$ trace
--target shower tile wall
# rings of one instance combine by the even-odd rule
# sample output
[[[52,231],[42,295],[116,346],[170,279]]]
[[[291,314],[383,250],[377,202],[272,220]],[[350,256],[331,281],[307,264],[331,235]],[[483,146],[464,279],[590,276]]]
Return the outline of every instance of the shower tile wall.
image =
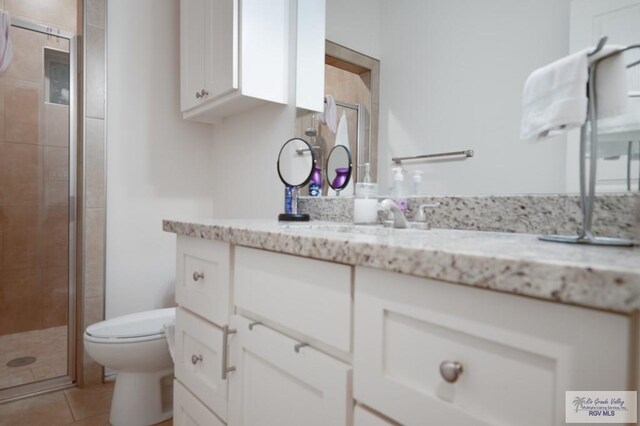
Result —
[[[67,209],[68,191],[68,106],[46,103],[44,97],[44,66],[43,47],[50,47],[68,52],[69,46],[67,40],[56,40],[39,33],[15,28],[12,32],[15,56],[10,66],[0,77],[0,190],[0,313],[0,335],[60,326],[67,323],[68,301],[67,241],[68,225]],[[15,15],[11,8],[22,2],[7,1],[6,8]]]
[[[86,0],[84,4],[85,10],[85,73],[86,77],[84,123],[84,170],[85,178],[83,195],[84,243],[83,250],[84,272],[82,329],[104,319],[105,221],[105,117],[106,77],[105,72],[106,50],[106,0]],[[102,382],[102,368],[82,350],[82,373],[78,380],[84,387]],[[77,342],[82,345],[82,338]]]

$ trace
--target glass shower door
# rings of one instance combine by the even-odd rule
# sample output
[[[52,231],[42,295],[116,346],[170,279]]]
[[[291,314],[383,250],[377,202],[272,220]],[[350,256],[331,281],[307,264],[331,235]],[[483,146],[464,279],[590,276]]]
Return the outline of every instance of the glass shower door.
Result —
[[[13,59],[8,69],[0,75],[0,400],[39,389],[44,385],[59,385],[71,382],[73,377],[73,323],[75,278],[73,256],[75,230],[69,202],[75,191],[75,140],[72,136],[73,92],[72,80],[75,48],[74,39],[54,36],[38,30],[38,24],[23,24],[30,28],[12,27]]]

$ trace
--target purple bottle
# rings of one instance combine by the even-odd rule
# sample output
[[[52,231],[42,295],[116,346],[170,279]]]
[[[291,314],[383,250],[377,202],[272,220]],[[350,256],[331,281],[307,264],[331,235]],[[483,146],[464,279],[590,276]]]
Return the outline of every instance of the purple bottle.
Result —
[[[309,195],[313,197],[321,196],[322,192],[322,172],[320,167],[314,165],[314,167],[309,185]]]
[[[349,168],[337,168],[335,169],[336,173],[336,176],[333,181],[332,183],[332,187],[337,190],[345,189],[343,188],[346,187],[347,180],[349,176]]]

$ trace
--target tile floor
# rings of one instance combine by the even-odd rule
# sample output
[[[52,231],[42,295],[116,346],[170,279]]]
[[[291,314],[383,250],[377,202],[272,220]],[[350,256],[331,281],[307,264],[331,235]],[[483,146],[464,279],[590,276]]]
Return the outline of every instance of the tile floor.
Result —
[[[50,378],[67,375],[67,326],[60,326],[45,329],[0,336],[0,389]],[[35,363],[23,367],[7,367],[7,362],[13,359],[24,356],[32,356],[37,358]]]
[[[113,384],[109,383],[81,389],[76,388],[55,392],[0,405],[0,426],[51,426],[64,425],[87,426],[109,426],[109,410],[113,388]],[[172,426],[172,419],[159,424],[159,426]]]

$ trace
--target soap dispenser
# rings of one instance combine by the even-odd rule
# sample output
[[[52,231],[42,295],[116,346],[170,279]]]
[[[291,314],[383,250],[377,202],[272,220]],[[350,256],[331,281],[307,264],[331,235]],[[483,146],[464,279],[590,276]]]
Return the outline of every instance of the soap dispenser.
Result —
[[[362,182],[355,183],[354,216],[354,224],[373,224],[377,223],[378,215],[377,202],[377,184],[371,182],[370,167],[370,163],[366,163],[361,166],[363,169],[363,177]]]
[[[392,198],[402,212],[406,214],[407,208],[407,200],[404,189],[404,172],[402,167],[393,167],[394,179],[392,193]]]

